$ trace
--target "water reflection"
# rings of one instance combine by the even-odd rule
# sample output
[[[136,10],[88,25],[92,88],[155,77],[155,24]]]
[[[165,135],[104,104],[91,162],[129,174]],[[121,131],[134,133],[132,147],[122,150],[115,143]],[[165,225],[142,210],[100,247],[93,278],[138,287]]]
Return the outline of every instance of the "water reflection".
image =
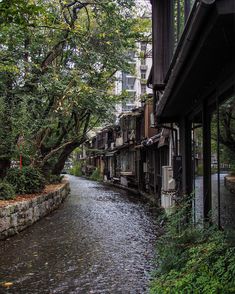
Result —
[[[225,186],[225,178],[229,174],[225,172],[220,174],[220,212],[221,226],[224,228],[230,228],[235,229],[235,213],[234,215],[235,207],[234,194],[229,191]],[[203,217],[203,197],[200,196],[203,194],[203,177],[196,177],[195,184],[195,218],[197,223],[202,221]],[[216,173],[211,175],[212,199],[212,217],[215,224],[218,222],[218,174]]]

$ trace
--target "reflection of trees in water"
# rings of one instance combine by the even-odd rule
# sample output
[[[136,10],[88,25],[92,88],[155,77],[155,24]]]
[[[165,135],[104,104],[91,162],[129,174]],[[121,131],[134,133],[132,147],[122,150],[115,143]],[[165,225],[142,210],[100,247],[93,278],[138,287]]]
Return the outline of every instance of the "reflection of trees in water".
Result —
[[[235,169],[235,97],[233,96],[222,104],[219,109],[219,130],[220,152],[220,160],[221,164],[231,164],[232,169]],[[216,112],[212,117],[211,129],[212,137],[212,144],[211,142],[212,153],[217,153],[217,117]]]
[[[226,101],[220,108],[220,131],[219,135],[220,143],[224,145],[225,146],[224,151],[221,155],[223,155],[227,157],[225,159],[229,160],[233,167],[235,166],[235,97],[232,97]],[[223,157],[220,158],[223,159]]]

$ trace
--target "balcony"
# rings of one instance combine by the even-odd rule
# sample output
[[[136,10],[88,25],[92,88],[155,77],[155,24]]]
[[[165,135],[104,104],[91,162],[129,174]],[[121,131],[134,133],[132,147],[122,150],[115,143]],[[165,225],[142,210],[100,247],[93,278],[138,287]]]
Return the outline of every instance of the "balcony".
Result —
[[[130,74],[127,74],[126,77],[128,79],[136,79],[136,77]]]

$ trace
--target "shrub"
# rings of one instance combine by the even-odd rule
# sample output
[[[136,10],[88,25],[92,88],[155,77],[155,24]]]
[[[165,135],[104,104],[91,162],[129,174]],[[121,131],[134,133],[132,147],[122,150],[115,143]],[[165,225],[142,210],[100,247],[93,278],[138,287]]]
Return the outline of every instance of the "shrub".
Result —
[[[15,197],[15,192],[13,186],[5,181],[1,181],[0,184],[0,200],[5,200],[14,199]]]
[[[45,186],[45,180],[40,171],[32,167],[23,167],[22,170],[15,168],[10,169],[7,174],[6,179],[9,183],[10,183],[15,187],[16,193],[20,194],[24,194],[37,193],[42,191]]]
[[[161,293],[234,293],[235,289],[235,283],[234,279],[235,271],[235,247],[230,242],[228,235],[214,227],[210,226],[204,228],[200,227],[196,227],[189,221],[186,222],[185,213],[189,212],[189,201],[185,204],[181,204],[176,213],[170,216],[167,222],[164,233],[157,243],[157,259],[156,270],[154,274],[154,279],[151,284],[150,294]]]
[[[82,176],[82,167],[80,163],[76,163],[70,170],[69,172],[71,175],[78,176],[78,177]]]
[[[5,178],[7,182],[11,183],[14,188],[17,194],[18,193],[25,193],[25,177],[22,171],[23,170],[21,170],[17,168],[10,168],[7,173],[6,178]]]
[[[91,180],[98,181],[102,181],[102,176],[100,171],[97,167],[92,173],[90,177]]]

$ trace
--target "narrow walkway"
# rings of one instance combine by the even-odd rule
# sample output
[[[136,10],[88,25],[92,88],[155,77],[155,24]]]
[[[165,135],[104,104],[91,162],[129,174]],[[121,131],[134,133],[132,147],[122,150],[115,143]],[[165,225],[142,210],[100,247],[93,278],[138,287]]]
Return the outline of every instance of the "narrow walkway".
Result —
[[[152,267],[152,261],[154,257],[154,248],[156,229],[154,210],[148,204],[138,201],[136,195],[130,195],[124,191],[104,186],[100,184],[83,179],[69,176],[71,187],[71,194],[61,208],[18,235],[0,243],[0,284],[4,282],[13,282],[12,286],[7,289],[0,286],[0,293],[34,294],[55,293],[115,293],[146,293]]]

